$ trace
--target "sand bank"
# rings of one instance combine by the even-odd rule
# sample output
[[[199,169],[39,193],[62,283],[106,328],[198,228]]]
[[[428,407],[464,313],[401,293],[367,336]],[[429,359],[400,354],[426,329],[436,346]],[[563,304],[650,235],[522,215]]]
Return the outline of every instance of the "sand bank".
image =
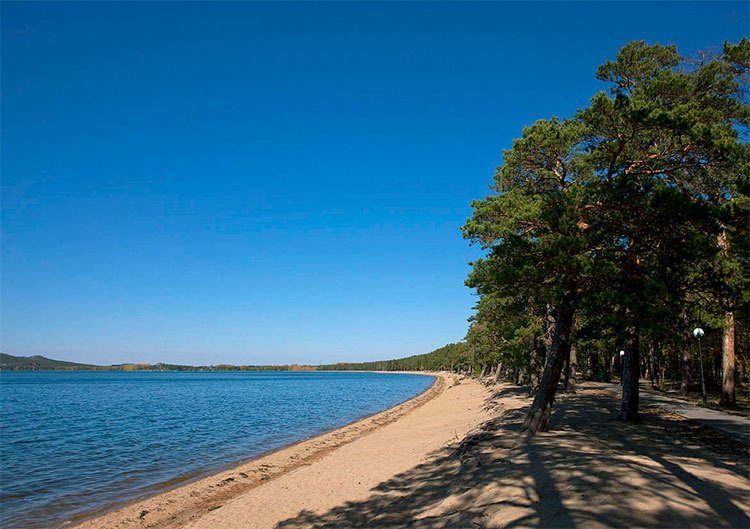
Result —
[[[454,386],[453,377],[438,374],[435,382],[427,391],[400,405],[339,429],[274,452],[231,469],[130,504],[77,525],[79,529],[121,528],[230,527],[252,528],[273,527],[279,522],[303,511],[318,511],[330,508],[342,502],[362,499],[381,481],[421,463],[435,450],[457,441],[490,416],[484,405],[490,391],[471,379]]]

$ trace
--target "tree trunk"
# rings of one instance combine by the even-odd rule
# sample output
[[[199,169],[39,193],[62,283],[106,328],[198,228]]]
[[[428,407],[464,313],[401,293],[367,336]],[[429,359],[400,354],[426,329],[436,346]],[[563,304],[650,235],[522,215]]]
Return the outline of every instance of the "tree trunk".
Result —
[[[721,406],[732,407],[736,406],[735,382],[735,328],[734,313],[731,311],[725,311],[724,320],[722,342],[722,392],[720,402]]]
[[[484,378],[487,370],[487,365],[485,364],[483,364],[481,370],[480,377],[479,375],[479,379],[481,382]]]
[[[549,353],[552,343],[555,325],[555,310],[549,302],[546,306],[546,314],[544,320],[544,334],[542,338],[542,341],[545,352],[545,356]]]
[[[648,356],[647,363],[648,361],[647,368],[648,374],[647,378],[650,380],[652,389],[655,387],[655,376],[654,355],[654,351],[655,347],[653,339],[649,339],[649,347]]]
[[[577,359],[577,350],[574,342],[570,347],[567,357],[566,368],[566,372],[564,386],[566,392],[571,393],[576,393],[576,381]]]
[[[536,370],[536,363],[537,353],[535,339],[533,339],[531,344],[529,366],[529,379],[530,393],[533,393],[535,387],[537,387],[539,382],[538,377]]]
[[[680,389],[680,393],[687,396],[689,383],[689,373],[690,341],[689,323],[687,313],[687,311],[683,311],[683,342],[681,364],[681,376],[682,376]]]
[[[667,366],[665,362],[661,362],[659,372],[660,374],[659,379],[661,382],[666,383],[667,373]]]
[[[570,348],[570,339],[575,307],[575,299],[573,293],[568,291],[562,295],[560,304],[555,313],[551,343],[547,353],[545,365],[534,401],[525,420],[523,428],[533,434],[539,431],[546,431],[565,358]]]
[[[735,327],[734,314],[730,307],[725,310],[724,318],[722,342],[722,390],[720,404],[727,407],[733,407],[736,405],[735,384]],[[721,255],[725,258],[729,258],[729,243],[726,231],[726,227],[722,223],[720,232],[717,238],[717,242]]]
[[[529,364],[529,394],[533,396],[534,388],[538,386],[538,375],[536,367],[539,344],[539,337],[534,334],[531,338],[529,346],[530,346],[529,355],[530,353]],[[533,303],[530,303],[530,315],[532,319],[535,314]]]
[[[498,363],[492,379],[493,384],[497,383],[501,373],[502,365],[501,363]]]
[[[623,357],[622,394],[621,408],[619,418],[624,421],[633,422],[638,422],[639,396],[640,360],[639,330],[633,319],[632,311],[627,310],[626,315],[632,321],[629,325],[625,353]]]
[[[589,375],[590,379],[596,381],[600,381],[598,376],[599,370],[599,351],[592,351],[590,359],[589,370]]]

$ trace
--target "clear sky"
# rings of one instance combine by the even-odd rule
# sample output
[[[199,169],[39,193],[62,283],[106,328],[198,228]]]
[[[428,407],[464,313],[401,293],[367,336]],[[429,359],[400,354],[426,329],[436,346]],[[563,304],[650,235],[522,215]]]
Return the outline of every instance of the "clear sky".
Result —
[[[527,124],[552,115],[569,116],[600,88],[594,69],[631,39],[677,44],[684,54],[738,40],[749,32],[748,2],[592,3],[219,3],[2,3],[2,352],[42,355],[82,362],[309,363],[388,358],[425,352],[464,336],[474,297],[462,283],[477,252],[462,240],[459,228],[470,213],[470,201],[486,194],[501,153]]]

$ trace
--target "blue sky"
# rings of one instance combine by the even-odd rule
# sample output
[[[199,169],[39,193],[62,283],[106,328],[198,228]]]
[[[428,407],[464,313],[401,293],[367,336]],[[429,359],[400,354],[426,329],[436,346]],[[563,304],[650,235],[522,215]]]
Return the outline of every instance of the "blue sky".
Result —
[[[477,252],[461,239],[459,228],[470,213],[470,201],[486,194],[501,153],[526,124],[552,115],[569,116],[602,87],[594,78],[595,68],[631,39],[676,44],[686,54],[747,35],[748,3],[381,3],[2,3],[2,351],[13,354],[40,354],[82,362],[309,363],[387,358],[425,352],[464,336],[474,297],[462,283]]]

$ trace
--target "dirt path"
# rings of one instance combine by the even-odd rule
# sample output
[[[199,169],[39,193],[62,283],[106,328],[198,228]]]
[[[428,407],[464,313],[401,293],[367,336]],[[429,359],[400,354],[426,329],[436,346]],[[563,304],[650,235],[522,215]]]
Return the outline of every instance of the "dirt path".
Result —
[[[640,400],[643,405],[657,406],[676,414],[723,432],[750,445],[750,418],[736,414],[730,414],[694,405],[685,401],[654,393],[640,389]],[[619,395],[622,391],[622,387],[616,384],[598,383],[587,383],[592,386],[605,388]]]

